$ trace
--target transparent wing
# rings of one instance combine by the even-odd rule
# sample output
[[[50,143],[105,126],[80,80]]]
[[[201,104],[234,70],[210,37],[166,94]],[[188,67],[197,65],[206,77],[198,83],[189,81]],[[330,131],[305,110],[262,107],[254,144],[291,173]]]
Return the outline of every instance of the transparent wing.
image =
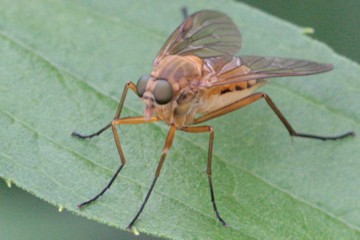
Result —
[[[273,57],[251,56],[243,56],[241,57],[233,57],[232,59],[225,62],[220,58],[206,59],[205,62],[217,72],[217,82],[207,83],[203,83],[199,85],[207,84],[207,87],[217,86],[245,81],[253,80],[276,77],[295,76],[311,75],[328,71],[333,70],[333,65],[304,60]]]
[[[164,57],[170,55],[195,55],[202,58],[211,57],[227,56],[228,55],[233,56],[240,50],[241,44],[241,38],[239,30],[232,20],[225,14],[217,11],[207,10],[203,10],[195,13],[187,18],[172,34],[167,40],[159,52],[154,61],[155,65]]]

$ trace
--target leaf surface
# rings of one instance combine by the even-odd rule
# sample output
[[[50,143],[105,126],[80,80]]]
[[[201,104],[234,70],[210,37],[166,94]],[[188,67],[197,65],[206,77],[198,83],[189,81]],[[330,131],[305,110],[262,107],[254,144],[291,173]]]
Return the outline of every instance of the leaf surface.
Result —
[[[0,0],[0,19],[0,176],[13,182],[20,187],[53,204],[60,205],[83,216],[123,229],[127,226],[139,207],[152,180],[168,128],[164,123],[135,126],[122,126],[119,131],[127,160],[127,164],[109,192],[94,204],[81,211],[77,210],[76,205],[97,193],[109,180],[120,163],[111,131],[107,131],[97,138],[83,141],[70,137],[72,131],[91,133],[106,125],[113,117],[125,83],[151,71],[151,62],[167,37],[183,20],[179,9],[185,4],[192,12],[202,9],[217,9],[228,13],[240,27],[244,43],[240,54],[291,57],[335,64],[335,70],[325,74],[295,78],[274,79],[261,90],[267,92],[297,131],[326,135],[333,135],[350,130],[359,132],[360,114],[359,105],[360,99],[359,66],[335,53],[325,45],[303,35],[302,29],[267,15],[240,3],[212,1],[183,2],[155,1],[16,1]],[[173,239],[341,239],[358,239],[360,226],[359,201],[360,170],[359,138],[350,138],[340,141],[330,142],[302,139],[290,139],[286,130],[263,100],[246,108],[209,122],[215,129],[215,141],[213,165],[213,179],[219,211],[230,226],[225,228],[218,222],[212,210],[206,173],[208,135],[177,132],[175,140],[155,189],[136,226],[142,232]],[[122,116],[143,115],[143,104],[130,92]]]

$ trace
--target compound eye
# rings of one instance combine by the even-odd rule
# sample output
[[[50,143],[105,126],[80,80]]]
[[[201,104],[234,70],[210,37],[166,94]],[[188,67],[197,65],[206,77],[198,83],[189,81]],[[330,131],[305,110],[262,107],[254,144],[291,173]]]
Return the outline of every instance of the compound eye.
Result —
[[[157,103],[161,105],[166,104],[170,102],[173,96],[173,90],[170,84],[167,80],[161,79],[160,79],[156,81],[156,85],[153,92],[153,95],[155,99],[156,103]]]
[[[152,77],[148,74],[146,74],[144,75],[138,79],[137,86],[137,93],[139,97],[142,97],[146,89],[147,84],[149,80]]]

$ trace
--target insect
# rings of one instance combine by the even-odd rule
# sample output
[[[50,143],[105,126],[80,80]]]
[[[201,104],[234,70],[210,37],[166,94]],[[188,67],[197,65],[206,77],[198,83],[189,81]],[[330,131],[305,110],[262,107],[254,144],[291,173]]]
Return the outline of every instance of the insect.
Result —
[[[201,125],[206,121],[234,111],[262,99],[267,103],[284,125],[291,136],[324,140],[335,140],[354,135],[353,131],[336,136],[321,136],[296,132],[268,95],[262,92],[253,91],[265,83],[265,78],[310,75],[333,70],[332,64],[325,64],[309,61],[275,57],[251,56],[234,56],[241,48],[241,36],[236,24],[225,14],[217,11],[203,10],[190,15],[172,34],[167,40],[153,61],[153,71],[140,77],[136,84],[129,82],[125,85],[116,114],[111,122],[95,133],[88,135],[83,135],[75,132],[71,135],[81,138],[91,138],[99,135],[108,128],[112,129],[117,149],[120,157],[121,163],[113,176],[106,186],[94,197],[80,204],[79,209],[95,201],[108,190],[124,166],[126,161],[120,142],[117,125],[152,123],[159,121],[163,121],[168,125],[169,129],[158,165],[152,182],[144,200],[128,227],[131,229],[143,210],[149,198],[159,176],[167,154],[172,145],[176,130],[191,133],[209,133],[207,172],[211,200],[216,217],[222,224],[226,225],[217,208],[212,180],[212,155],[214,136],[214,129],[209,125]],[[120,117],[129,88],[145,103],[144,116],[128,117]]]

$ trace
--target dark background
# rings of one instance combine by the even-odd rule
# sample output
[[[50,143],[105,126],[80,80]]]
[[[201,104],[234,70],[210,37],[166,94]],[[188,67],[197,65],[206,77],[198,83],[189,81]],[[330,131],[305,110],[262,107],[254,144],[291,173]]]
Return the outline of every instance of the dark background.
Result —
[[[359,45],[360,33],[360,1],[356,0],[339,1],[337,0],[329,0],[323,1],[319,0],[315,1],[311,0],[294,1],[278,0],[243,0],[237,2],[242,2],[262,10],[270,14],[286,20],[302,27],[311,27],[315,29],[315,33],[310,36],[325,43],[335,50],[338,53],[359,63],[360,61],[360,49]]]
[[[79,217],[65,211],[61,213],[54,207],[15,187],[8,188],[4,182],[0,180],[0,190],[1,194],[0,203],[0,213],[4,216],[13,216],[10,218],[0,218],[0,239],[140,239],[140,238],[113,228]],[[315,33],[310,36],[314,38],[326,43],[338,53],[347,57],[355,61],[360,62],[360,50],[358,43],[360,36],[360,1],[356,0],[339,1],[335,0],[318,1],[308,0],[297,1],[275,0],[270,1],[266,0],[243,0],[243,2],[260,9],[270,14],[286,20],[303,27],[311,27],[315,29]],[[144,239],[145,235],[141,234],[141,239]],[[28,219],[33,219],[30,225]]]

